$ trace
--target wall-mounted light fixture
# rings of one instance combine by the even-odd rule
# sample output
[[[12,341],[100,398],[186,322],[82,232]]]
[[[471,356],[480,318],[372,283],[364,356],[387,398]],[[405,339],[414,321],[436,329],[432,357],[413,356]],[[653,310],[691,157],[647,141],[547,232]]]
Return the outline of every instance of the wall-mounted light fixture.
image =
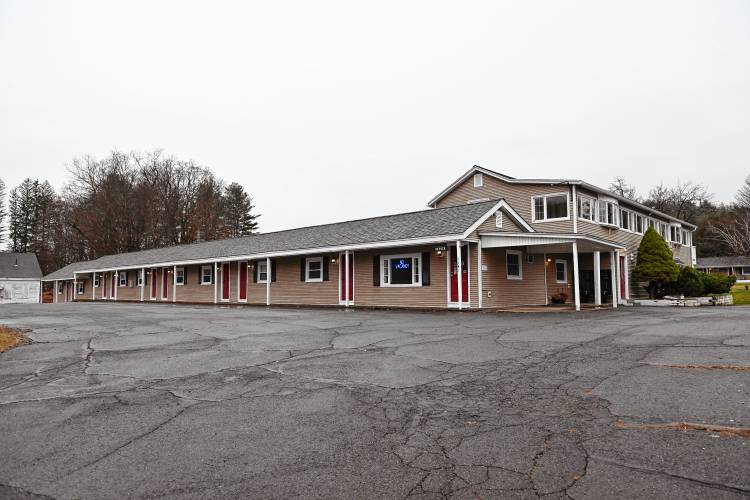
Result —
[[[334,264],[336,264],[337,260],[336,257],[332,257],[331,259],[331,263]]]

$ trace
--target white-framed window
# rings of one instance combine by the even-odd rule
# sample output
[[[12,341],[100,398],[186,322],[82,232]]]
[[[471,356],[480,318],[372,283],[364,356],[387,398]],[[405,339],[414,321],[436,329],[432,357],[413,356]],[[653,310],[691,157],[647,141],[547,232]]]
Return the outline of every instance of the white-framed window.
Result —
[[[482,173],[475,173],[473,177],[473,184],[475,188],[478,187],[482,187],[483,185],[483,177]]]
[[[502,228],[503,226],[503,212],[499,210],[495,213],[495,227],[498,228]]]
[[[565,220],[569,218],[568,210],[569,206],[569,202],[568,193],[557,193],[532,197],[532,212],[533,218],[532,222],[542,222],[560,220]]]
[[[633,213],[629,210],[621,208],[619,214],[619,219],[620,228],[628,231],[632,231],[632,217]]]
[[[555,275],[557,283],[568,283],[567,261],[563,259],[555,259]]]
[[[202,265],[201,268],[201,277],[200,281],[201,285],[208,285],[212,284],[212,265]]]
[[[616,203],[605,200],[599,200],[598,205],[598,222],[601,224],[619,227],[618,220],[618,208]]]
[[[681,243],[680,239],[681,235],[680,236],[681,231],[679,227],[674,225],[670,225],[669,228],[669,238],[671,242],[677,243]]]
[[[311,258],[306,258],[305,282],[323,282],[323,257],[313,257]]]
[[[139,270],[137,276],[137,286],[143,286],[144,282],[144,276],[145,270]]]
[[[175,281],[177,285],[184,285],[185,283],[185,268],[183,267],[177,267],[175,273]]]
[[[506,275],[507,279],[512,280],[522,280],[522,252],[515,250],[506,250]]]
[[[584,195],[579,195],[577,203],[578,203],[577,210],[578,218],[586,221],[594,222],[596,218],[595,215],[595,199],[591,197]]]
[[[645,231],[644,218],[642,215],[636,214],[634,212],[633,223],[633,228],[636,233],[643,234]]]
[[[665,223],[661,223],[660,221],[659,226],[659,232],[665,240],[668,240],[669,238],[668,225]]]
[[[58,294],[63,293],[64,286],[64,282],[60,281],[62,282],[58,282],[58,288],[57,292]]]
[[[100,274],[98,273],[94,273],[93,282],[93,287],[97,288],[99,287],[100,279]]]
[[[85,283],[82,281],[78,281],[77,284],[77,292],[80,296],[81,295],[84,293],[85,287]]]
[[[127,285],[127,272],[125,271],[120,271],[118,274],[119,287],[126,287]]]
[[[257,264],[257,283],[268,283],[268,274],[267,261],[259,261]]]
[[[401,254],[381,256],[381,287],[421,287],[421,254],[415,253],[413,254]]]

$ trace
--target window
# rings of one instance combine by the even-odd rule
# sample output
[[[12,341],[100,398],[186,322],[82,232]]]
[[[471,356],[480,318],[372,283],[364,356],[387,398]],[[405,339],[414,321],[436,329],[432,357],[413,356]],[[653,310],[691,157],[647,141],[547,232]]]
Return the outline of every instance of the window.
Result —
[[[497,211],[495,214],[495,224],[496,228],[502,228],[503,226],[503,215],[502,211]]]
[[[521,251],[510,250],[506,250],[506,271],[507,279],[522,280],[522,265],[521,261],[522,253]]]
[[[624,209],[620,209],[619,216],[620,214],[620,228],[630,231],[631,229],[631,219],[632,213],[628,210]]]
[[[123,271],[118,273],[119,275],[119,286],[122,287],[126,287],[127,285],[127,272]]]
[[[568,261],[559,259],[555,261],[555,274],[557,283],[568,283],[567,262]]]
[[[421,254],[407,254],[403,255],[382,256],[381,261],[382,277],[381,286],[392,287],[396,287],[421,286]]]
[[[323,280],[322,273],[323,257],[315,257],[313,258],[306,258],[306,265],[305,282],[319,282]]]
[[[640,234],[643,234],[645,229],[644,226],[644,217],[638,214],[634,214],[634,231]]]
[[[137,278],[137,284],[139,287],[144,285],[143,284],[144,270],[140,270],[138,273]]]
[[[595,219],[595,200],[590,197],[582,195],[578,195],[578,204],[577,211],[579,219],[587,220],[593,222]]]
[[[669,237],[668,231],[668,227],[666,223],[660,223],[662,222],[658,223],[659,227],[659,232],[665,240],[668,240],[668,235]]]
[[[93,284],[94,288],[99,287],[100,280],[100,276],[99,273],[94,273]]]
[[[84,290],[85,284],[83,281],[79,281],[78,283],[77,281],[77,293],[80,295],[84,293]]]
[[[175,277],[175,281],[177,285],[184,285],[185,283],[185,271],[184,267],[178,267],[176,268]]]
[[[63,293],[64,283],[65,282],[58,282],[58,287],[57,293]]]
[[[268,283],[268,270],[266,261],[259,261],[257,264],[257,283]]]
[[[478,187],[482,187],[483,185],[483,177],[482,173],[475,173],[473,177],[473,184],[475,188]]]
[[[568,219],[568,195],[564,193],[562,194],[556,194],[533,197],[533,222]]]
[[[600,224],[603,224],[618,227],[618,214],[617,205],[612,202],[603,200],[599,200],[598,220]]]
[[[680,243],[680,228],[676,226],[672,225],[671,224],[669,228],[670,236],[670,241],[673,242]]]
[[[201,285],[208,285],[212,283],[212,265],[202,265],[201,268],[201,279],[200,281]]]

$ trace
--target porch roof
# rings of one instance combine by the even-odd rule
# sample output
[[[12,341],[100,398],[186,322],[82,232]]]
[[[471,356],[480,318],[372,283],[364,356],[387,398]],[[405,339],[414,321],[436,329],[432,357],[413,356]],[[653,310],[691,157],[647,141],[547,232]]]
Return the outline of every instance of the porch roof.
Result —
[[[524,247],[534,246],[549,253],[570,251],[569,245],[577,241],[579,252],[600,251],[610,251],[624,249],[621,244],[608,240],[580,234],[526,233],[514,233],[484,232],[479,234],[483,249],[493,248]]]

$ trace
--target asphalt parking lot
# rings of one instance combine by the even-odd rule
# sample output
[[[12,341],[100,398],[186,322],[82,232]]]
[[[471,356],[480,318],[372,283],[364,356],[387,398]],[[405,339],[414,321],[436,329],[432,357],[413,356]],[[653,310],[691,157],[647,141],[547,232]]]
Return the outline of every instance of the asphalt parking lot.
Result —
[[[621,498],[746,498],[750,493],[750,436],[741,434],[750,424],[750,308],[638,309],[552,314],[500,314],[228,308],[122,304],[74,304],[35,306],[2,306],[0,324],[29,329],[33,343],[0,355],[0,498],[113,498],[136,497],[201,498]],[[713,430],[672,428],[677,421],[711,426]]]

